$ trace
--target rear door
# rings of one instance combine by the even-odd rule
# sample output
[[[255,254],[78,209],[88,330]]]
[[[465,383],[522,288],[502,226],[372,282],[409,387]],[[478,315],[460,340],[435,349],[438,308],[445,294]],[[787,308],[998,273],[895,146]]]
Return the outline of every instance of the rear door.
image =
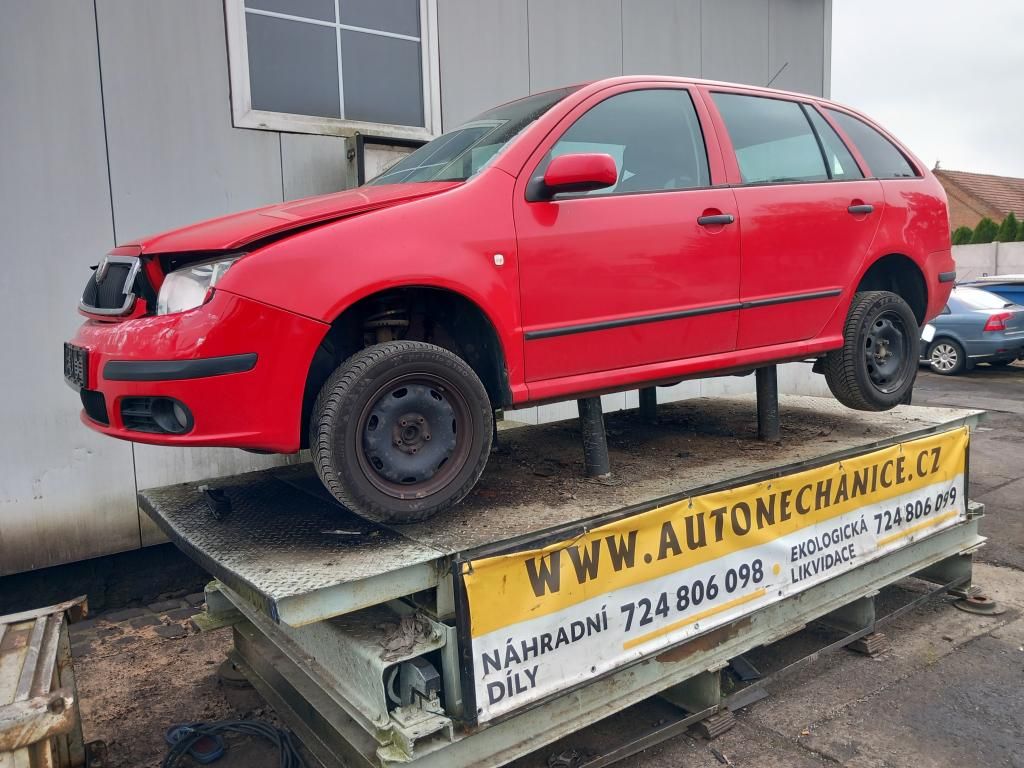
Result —
[[[760,347],[815,338],[849,294],[880,222],[884,201],[880,181],[867,179],[839,137],[811,104],[732,89],[711,89],[710,97],[716,108],[726,162],[732,174],[741,228],[740,312],[737,349]]]

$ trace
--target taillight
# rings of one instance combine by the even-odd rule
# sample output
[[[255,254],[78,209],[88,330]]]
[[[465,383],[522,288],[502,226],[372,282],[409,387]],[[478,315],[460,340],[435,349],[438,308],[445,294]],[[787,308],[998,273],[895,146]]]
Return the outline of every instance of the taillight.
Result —
[[[1011,318],[1013,315],[1009,312],[1000,312],[991,315],[987,321],[983,329],[984,332],[999,331],[1006,331],[1006,320]]]

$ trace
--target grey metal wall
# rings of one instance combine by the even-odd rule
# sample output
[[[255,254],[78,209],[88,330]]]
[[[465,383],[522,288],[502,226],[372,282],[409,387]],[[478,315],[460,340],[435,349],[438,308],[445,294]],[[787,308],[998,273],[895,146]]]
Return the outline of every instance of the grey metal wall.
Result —
[[[831,0],[515,0],[439,0],[442,112],[445,125],[450,127],[503,100],[561,85],[622,74],[670,74],[764,85],[781,70],[772,87],[828,96],[830,74]]]
[[[347,172],[342,138],[239,129],[232,127],[223,6],[214,0],[36,0],[6,3],[0,31],[0,259],[0,340],[6,361],[0,373],[0,575],[120,551],[161,540],[160,534],[136,508],[135,489],[263,467],[278,459],[225,450],[155,448],[102,438],[79,424],[77,397],[61,382],[61,346],[81,320],[74,310],[90,265],[117,242],[222,213],[343,188]],[[496,103],[553,86],[622,73],[683,74],[763,84],[788,61],[774,86],[827,94],[829,77],[830,0],[438,0],[443,123],[449,127]],[[628,395],[619,395],[611,405],[626,405]]]

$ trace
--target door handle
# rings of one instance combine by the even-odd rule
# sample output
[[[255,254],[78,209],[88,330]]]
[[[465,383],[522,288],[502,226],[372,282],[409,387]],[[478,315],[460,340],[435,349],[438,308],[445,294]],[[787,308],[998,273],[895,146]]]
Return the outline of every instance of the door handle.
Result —
[[[735,221],[733,214],[718,214],[716,215],[705,215],[697,218],[697,223],[702,226],[707,226],[731,224]]]
[[[856,204],[854,205],[850,205],[847,210],[850,214],[859,215],[869,214],[873,212],[874,208],[872,204]]]

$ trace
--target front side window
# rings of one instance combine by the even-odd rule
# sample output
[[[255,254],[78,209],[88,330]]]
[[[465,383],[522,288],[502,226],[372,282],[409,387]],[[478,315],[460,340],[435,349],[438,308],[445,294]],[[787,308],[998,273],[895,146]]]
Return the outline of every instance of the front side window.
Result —
[[[433,107],[436,84],[435,48],[427,20],[433,16],[435,0],[227,0],[228,37],[232,80],[232,102],[236,126],[331,134],[354,130],[387,135],[424,138],[440,123]]]
[[[828,175],[817,139],[799,103],[777,99],[726,93],[714,93],[713,98],[730,136],[743,181],[750,184],[819,181],[828,180]]]
[[[706,150],[698,118],[689,92],[679,89],[652,89],[621,93],[605,99],[582,115],[566,131],[547,154],[534,175],[542,175],[552,157],[577,153],[606,153],[614,159],[618,170],[618,180],[615,186],[586,193],[592,196],[622,193],[688,189],[710,185]]]
[[[839,111],[828,109],[829,115],[856,146],[869,166],[873,176],[880,179],[915,178],[917,174],[903,153],[879,132],[859,119]]]
[[[434,181],[465,181],[480,171],[497,156],[500,151],[529,125],[577,88],[573,87],[549,91],[508,103],[483,113],[464,125],[431,141],[406,157],[369,183],[374,185]]]

